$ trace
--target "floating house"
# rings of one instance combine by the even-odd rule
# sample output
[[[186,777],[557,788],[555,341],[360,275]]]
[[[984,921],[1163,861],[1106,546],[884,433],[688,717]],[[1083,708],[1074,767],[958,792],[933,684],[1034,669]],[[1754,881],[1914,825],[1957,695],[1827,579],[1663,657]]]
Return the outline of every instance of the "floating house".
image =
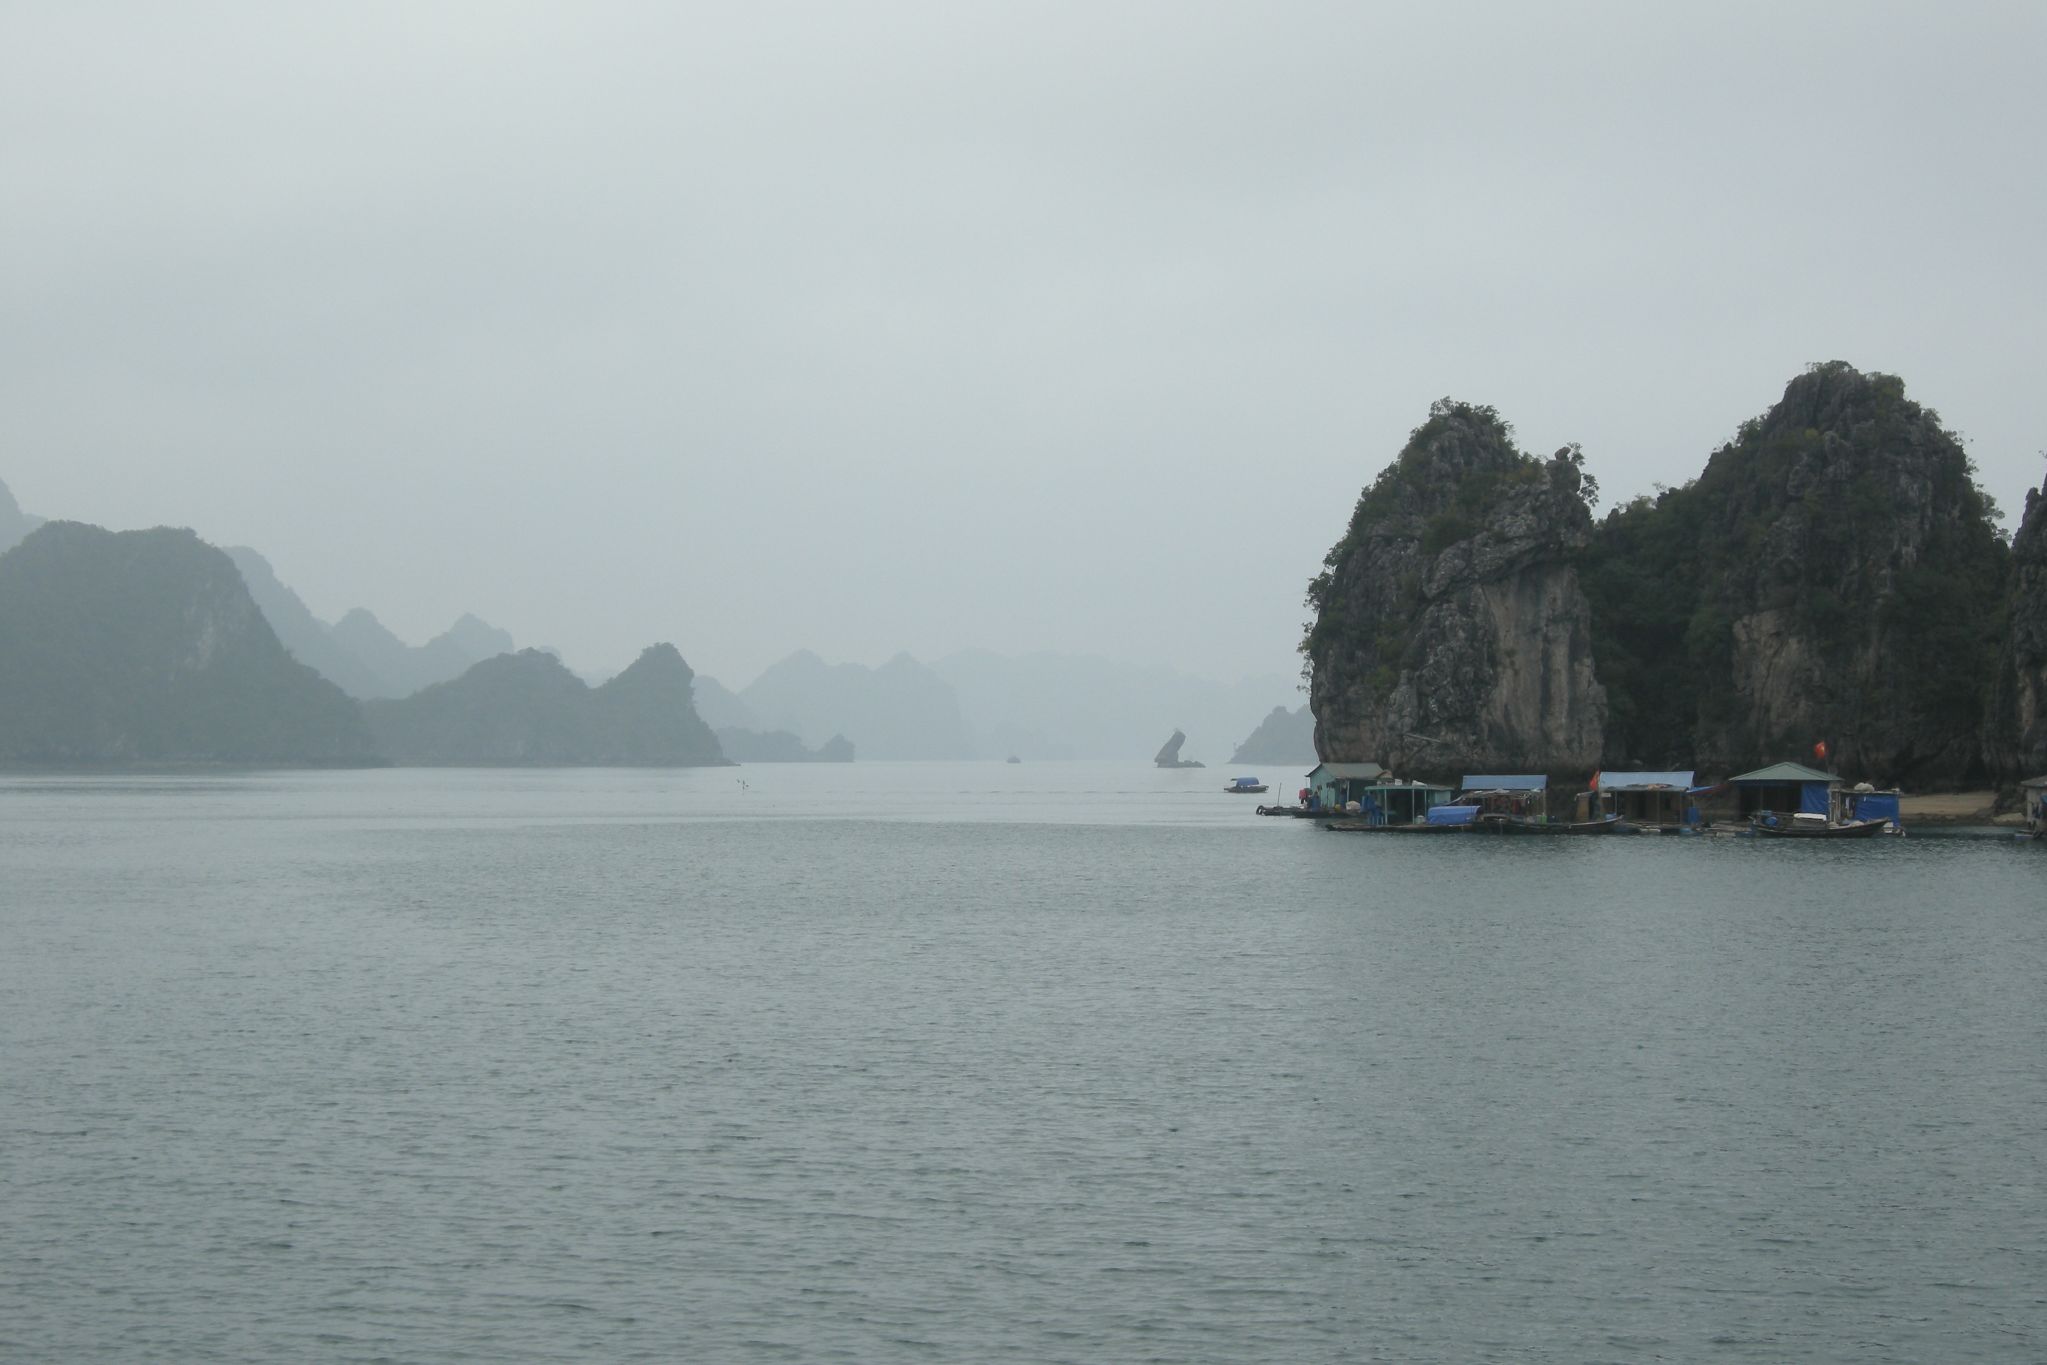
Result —
[[[1893,833],[1902,833],[1901,794],[1898,790],[1877,790],[1870,783],[1858,783],[1854,788],[1836,793],[1838,805],[1835,820],[1839,822],[1852,822],[1878,819],[1887,821]]]
[[[2047,775],[2026,779],[2021,785],[2024,802],[2023,806],[2028,830],[2036,837],[2047,837]]]
[[[1432,809],[1451,803],[1456,790],[1444,785],[1399,780],[1386,775],[1384,768],[1375,763],[1318,765],[1308,776],[1311,806],[1321,810],[1349,812],[1355,803],[1355,818],[1377,825],[1404,825],[1424,822]]]
[[[1737,811],[1744,820],[1767,811],[1781,816],[1818,815],[1836,825],[1872,820],[1887,821],[1893,833],[1902,832],[1901,795],[1897,790],[1878,790],[1866,781],[1848,789],[1840,777],[1792,762],[1783,762],[1729,779],[1737,795]]]
[[[1648,829],[1675,831],[1699,825],[1699,810],[1690,798],[1694,790],[1694,773],[1688,769],[1671,771],[1603,772],[1594,774],[1590,805],[1597,809],[1595,819],[1616,816],[1629,824]]]
[[[1459,805],[1474,805],[1484,815],[1501,815],[1521,820],[1548,823],[1547,775],[1514,775],[1468,774],[1463,777],[1457,799]]]
[[[1383,781],[1386,772],[1383,766],[1375,762],[1358,763],[1320,763],[1306,777],[1309,805],[1329,809],[1341,809],[1351,800],[1357,799],[1353,793],[1362,791]]]
[[[1736,792],[1738,814],[1745,820],[1761,812],[1772,812],[1780,815],[1817,814],[1834,819],[1840,804],[1841,780],[1837,775],[1823,772],[1792,762],[1784,762],[1732,777],[1729,782]]]

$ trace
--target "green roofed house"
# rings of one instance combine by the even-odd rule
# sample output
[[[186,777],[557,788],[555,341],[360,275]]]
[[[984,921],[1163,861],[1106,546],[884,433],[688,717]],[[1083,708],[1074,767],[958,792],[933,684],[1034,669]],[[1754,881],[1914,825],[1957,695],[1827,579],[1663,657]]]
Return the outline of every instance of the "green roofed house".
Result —
[[[1887,824],[1889,833],[1903,833],[1901,795],[1897,790],[1878,790],[1866,781],[1848,789],[1840,777],[1791,762],[1783,762],[1729,779],[1737,794],[1739,814],[1745,819],[1765,811],[1784,816],[1821,815],[1834,826],[1880,819]]]
[[[1765,810],[1786,816],[1804,813],[1834,817],[1842,780],[1838,775],[1822,772],[1794,762],[1782,762],[1728,779],[1738,795],[1738,814],[1745,820]]]
[[[1383,766],[1375,762],[1357,763],[1320,763],[1307,775],[1306,784],[1310,793],[1310,803],[1326,808],[1341,809],[1361,791],[1382,781],[1385,775]]]
[[[1390,779],[1378,763],[1341,764],[1325,763],[1312,770],[1308,778],[1311,808],[1355,813],[1367,823],[1379,825],[1408,825],[1422,822],[1432,808],[1451,803],[1455,790],[1445,785]]]

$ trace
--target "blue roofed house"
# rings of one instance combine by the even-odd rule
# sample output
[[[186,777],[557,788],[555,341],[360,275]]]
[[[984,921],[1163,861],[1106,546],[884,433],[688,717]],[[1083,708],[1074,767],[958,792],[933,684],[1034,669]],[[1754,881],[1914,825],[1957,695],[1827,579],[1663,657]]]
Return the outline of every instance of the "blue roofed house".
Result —
[[[1661,831],[1677,831],[1700,824],[1699,810],[1691,798],[1694,787],[1694,773],[1690,770],[1664,771],[1604,771],[1594,774],[1591,804],[1600,818],[1617,816],[1631,825]]]

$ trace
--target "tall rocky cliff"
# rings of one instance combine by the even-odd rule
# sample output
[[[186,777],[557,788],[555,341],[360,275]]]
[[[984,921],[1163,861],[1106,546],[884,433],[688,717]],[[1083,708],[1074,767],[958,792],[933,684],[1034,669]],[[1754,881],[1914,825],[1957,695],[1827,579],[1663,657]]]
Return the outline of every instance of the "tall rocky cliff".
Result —
[[[1791,380],[1780,401],[1714,454],[1696,482],[1609,513],[1584,557],[1601,676],[1614,700],[1605,758],[1610,766],[1671,764],[1724,774],[1784,758],[1810,758],[1823,742],[1828,765],[1855,776],[1927,786],[1984,779],[1985,696],[1996,664],[2006,555],[1963,448],[1933,412],[1906,398],[1902,381],[1832,361]]]
[[[1381,761],[1398,771],[1579,771],[1596,767],[1604,743],[1607,697],[1594,672],[1590,617],[1573,562],[1591,527],[1579,457],[1570,449],[1545,462],[1515,450],[1509,427],[1489,408],[1442,400],[1360,499],[1344,537],[1330,552],[1308,595],[1316,614],[1306,641],[1317,754],[1330,761]]]
[[[268,626],[230,558],[186,529],[115,533],[76,522],[43,524],[0,559],[0,759],[34,763],[358,763],[371,760],[369,735],[356,704],[334,685],[291,657]]]
[[[2010,588],[2006,603],[2008,633],[1993,701],[1991,757],[2002,775],[2020,777],[2047,775],[2047,487],[2028,491],[2023,522],[2013,537]]]

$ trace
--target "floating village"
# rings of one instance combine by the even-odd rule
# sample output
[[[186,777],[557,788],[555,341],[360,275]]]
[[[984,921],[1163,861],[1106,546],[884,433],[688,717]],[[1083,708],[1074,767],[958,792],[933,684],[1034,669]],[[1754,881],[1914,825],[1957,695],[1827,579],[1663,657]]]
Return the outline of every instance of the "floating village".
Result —
[[[1474,833],[1544,836],[1641,835],[1807,839],[1863,839],[1906,834],[1903,795],[1795,762],[1781,762],[1716,781],[1701,782],[1692,771],[1595,771],[1583,791],[1555,794],[1545,774],[1465,774],[1455,783],[1400,778],[1376,762],[1323,763],[1310,770],[1293,804],[1259,804],[1258,815],[1316,820],[1327,830],[1345,833],[1444,835]],[[2047,839],[2047,775],[2021,783],[2023,826],[1998,829],[1998,837]],[[1256,794],[1269,790],[1257,777],[1242,775],[1223,787],[1230,794]]]

